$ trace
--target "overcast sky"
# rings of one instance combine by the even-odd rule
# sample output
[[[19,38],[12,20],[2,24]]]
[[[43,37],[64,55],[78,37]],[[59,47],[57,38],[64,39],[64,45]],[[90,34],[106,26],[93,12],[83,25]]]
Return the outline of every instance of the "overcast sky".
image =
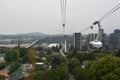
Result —
[[[13,34],[20,33],[35,32],[39,32],[49,34],[58,34],[63,32],[63,30],[61,24],[61,13],[60,0],[0,0],[0,34]],[[89,26],[96,20],[97,20],[114,7],[120,2],[120,0],[67,0],[67,10],[66,29],[66,33],[70,33],[79,32],[85,28]],[[101,22],[102,28],[104,28],[105,32],[108,33],[114,32],[112,31],[115,29],[120,29],[120,10],[118,10],[112,15]],[[94,31],[97,31],[97,27],[96,29],[92,30],[85,31],[84,33],[90,33]]]

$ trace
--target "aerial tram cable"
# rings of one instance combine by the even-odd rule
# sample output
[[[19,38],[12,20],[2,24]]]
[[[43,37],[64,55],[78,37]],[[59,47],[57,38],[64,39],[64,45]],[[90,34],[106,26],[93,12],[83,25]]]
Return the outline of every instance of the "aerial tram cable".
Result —
[[[88,30],[89,28],[93,29],[94,25],[98,24],[98,34],[95,40],[92,41],[88,44],[90,45],[94,48],[98,48],[96,49],[102,48],[103,44],[102,41],[102,29],[100,23],[102,21],[111,15],[115,12],[120,9],[120,2],[118,5],[113,8],[113,9],[108,12],[97,21],[96,21],[91,25],[93,26],[88,27],[83,30],[84,31]],[[88,48],[90,49],[89,46]],[[91,48],[91,50],[92,50],[92,49]]]
[[[65,32],[66,20],[66,0],[60,0],[61,6],[61,12],[62,24],[64,37],[64,50],[66,53],[67,49],[66,38]]]
[[[116,6],[102,17],[97,21],[96,21],[92,24],[94,25],[98,24],[98,34],[95,40],[94,40],[88,43],[94,48],[98,48],[97,49],[103,48],[102,35],[102,29],[100,23],[102,21],[111,15],[119,9],[120,9],[120,3]],[[93,27],[94,27],[94,26],[93,25]]]
[[[97,21],[101,21],[100,22],[102,21],[106,18],[108,17],[119,9],[120,9],[120,3],[112,9],[103,16]]]
[[[81,32],[81,33],[86,31],[90,29],[93,29],[93,25],[94,27],[93,23],[91,26],[87,27],[79,32]]]
[[[60,0],[61,4],[61,8],[62,20],[62,26],[65,27],[66,19],[66,0]]]
[[[120,9],[120,3],[113,8],[113,9],[108,12],[97,21],[101,22],[102,21],[111,15],[115,12]],[[91,25],[93,26],[90,26],[82,30],[81,32],[83,32],[91,28],[92,30],[94,26],[94,24]]]
[[[88,27],[84,29],[80,32],[83,32],[91,28],[89,27]]]

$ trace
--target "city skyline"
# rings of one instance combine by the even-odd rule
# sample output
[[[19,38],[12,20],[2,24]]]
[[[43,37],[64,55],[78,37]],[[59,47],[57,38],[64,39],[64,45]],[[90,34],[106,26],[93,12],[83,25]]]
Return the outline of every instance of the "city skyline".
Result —
[[[53,1],[47,0],[34,0],[36,1],[30,0],[0,0],[0,34],[13,34],[24,33],[35,32],[39,32],[49,34],[58,34],[63,32],[63,29],[61,23],[61,13],[60,0],[51,0]],[[66,28],[66,32],[67,34],[71,34],[75,32],[80,32],[87,27],[89,27],[93,22],[97,20],[105,14],[119,3],[119,0],[110,1],[108,0],[99,0],[101,1],[95,0],[91,1],[85,0],[70,0],[68,1],[67,2],[67,8]],[[111,33],[115,30],[113,29],[120,29],[120,22],[119,24],[120,19],[120,17],[119,19],[120,13],[119,15],[120,10],[119,10],[101,22],[102,27],[105,31],[105,33]],[[97,32],[97,27],[93,30],[89,30],[82,33],[88,33]]]

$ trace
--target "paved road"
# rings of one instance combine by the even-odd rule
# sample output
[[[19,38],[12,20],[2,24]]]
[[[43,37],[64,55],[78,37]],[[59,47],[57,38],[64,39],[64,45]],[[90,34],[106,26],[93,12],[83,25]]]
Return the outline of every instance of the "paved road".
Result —
[[[71,74],[69,74],[69,78],[71,79],[68,80],[75,80],[73,75]]]
[[[60,49],[60,52],[62,56],[66,58],[67,61],[66,55],[63,53],[63,49]],[[68,80],[75,80],[73,75],[71,74],[69,74],[69,78],[71,79]]]
[[[62,56],[66,58],[66,56],[63,52],[63,49],[60,49],[60,52]]]

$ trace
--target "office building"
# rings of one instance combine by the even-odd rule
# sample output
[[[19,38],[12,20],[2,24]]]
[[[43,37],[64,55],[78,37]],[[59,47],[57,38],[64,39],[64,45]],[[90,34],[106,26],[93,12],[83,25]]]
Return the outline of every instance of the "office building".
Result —
[[[90,33],[92,34],[88,34],[87,37],[87,44],[90,44],[88,43],[96,39],[97,35],[97,34]]]
[[[80,33],[74,33],[73,38],[73,43],[74,47],[80,50],[82,49],[83,42],[82,39],[82,34]]]
[[[108,38],[109,41],[109,45],[112,47],[110,48],[116,49],[120,49],[120,30],[119,29],[115,29],[113,33],[109,35],[109,40]]]

